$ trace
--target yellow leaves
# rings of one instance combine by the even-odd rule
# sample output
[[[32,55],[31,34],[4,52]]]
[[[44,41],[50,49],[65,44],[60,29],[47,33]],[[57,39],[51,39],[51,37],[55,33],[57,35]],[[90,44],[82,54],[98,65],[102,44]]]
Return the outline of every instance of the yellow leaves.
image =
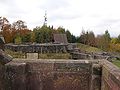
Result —
[[[115,44],[111,43],[110,46],[110,51],[116,52],[120,52],[120,43]]]
[[[116,44],[120,42],[119,41],[118,38],[112,38],[111,41],[112,44]]]
[[[20,36],[17,36],[15,39],[15,44],[21,44],[21,40],[22,41]]]

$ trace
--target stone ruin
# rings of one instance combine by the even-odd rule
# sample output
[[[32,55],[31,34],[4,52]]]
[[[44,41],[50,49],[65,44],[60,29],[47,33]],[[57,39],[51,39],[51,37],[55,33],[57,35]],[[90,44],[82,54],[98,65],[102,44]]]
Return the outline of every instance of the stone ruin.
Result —
[[[15,52],[19,52],[19,51],[27,53],[29,52],[30,53],[66,53],[67,51],[67,46],[69,45],[65,44],[51,44],[47,43],[45,44],[27,44],[29,45],[22,44],[18,45],[12,44],[7,44],[5,45],[5,49],[7,49],[11,50]]]
[[[12,59],[12,56],[8,55],[9,54],[4,53],[4,51],[0,49],[0,64],[5,64],[11,61],[12,61],[13,57]]]
[[[77,59],[75,60],[80,59],[87,59],[91,60],[96,59],[106,59],[110,60],[116,56],[106,55],[101,54],[89,53],[82,52],[78,49],[77,48],[77,44],[76,43],[72,44],[74,43],[71,43],[67,44],[35,44],[25,45],[21,44],[19,45],[11,44],[7,44],[5,45],[5,49],[8,49],[14,52],[21,52],[25,54],[24,56],[27,56],[25,57],[32,55],[33,55],[33,58],[35,53],[35,58],[32,59],[38,59],[38,54],[54,53],[70,53],[70,54],[72,58],[73,59]],[[77,50],[76,52],[76,48]]]
[[[23,59],[25,60],[19,59],[14,59],[11,62],[12,58],[8,55],[7,55],[2,51],[0,51],[0,62],[3,64],[0,64],[0,90],[120,90],[120,69],[114,65],[110,62],[104,59],[105,57],[100,56],[96,55],[91,55],[84,53],[76,52],[75,53],[73,48],[75,48],[74,45],[62,44],[56,44],[50,45],[52,44],[26,45],[14,45],[8,44],[4,47],[6,48],[15,51],[29,52],[33,55],[32,53],[40,52],[43,53],[48,53],[55,52],[57,53],[63,51],[61,52],[68,51],[66,52],[72,51],[73,59],[69,60],[43,60],[35,58],[33,59]],[[78,60],[80,59],[87,59],[85,60]],[[72,60],[74,59],[79,59],[77,60]]]
[[[86,53],[81,53],[77,52],[74,52],[70,53],[72,57],[72,59],[76,59],[74,60],[81,59],[87,59],[91,60],[95,59],[93,60],[98,59],[109,59],[107,60],[114,58],[110,55],[106,55],[98,54],[94,54],[88,53],[90,54]]]
[[[68,43],[67,39],[66,34],[54,34],[54,42],[52,43],[41,43],[37,44],[39,43],[33,44],[18,44],[20,45],[14,44],[7,44],[5,45],[5,49],[8,49],[15,52],[19,52],[20,51],[24,53],[42,53],[40,54],[45,53],[65,53],[70,51],[77,47],[77,44],[69,43]]]
[[[0,67],[0,90],[120,90],[120,69],[111,63],[106,60],[37,60],[39,59],[33,60],[24,60],[16,59],[6,64],[2,67]]]
[[[26,55],[23,55],[29,59],[30,59],[29,57],[31,57],[31,60],[32,59],[36,59],[40,58],[38,56],[40,52],[40,54],[49,53],[70,53],[72,57],[72,59],[107,59],[112,56],[104,55],[92,54],[94,53],[90,54],[81,52],[80,49],[77,48],[77,44],[75,43],[68,43],[67,40],[66,34],[54,34],[54,43],[50,43],[36,44],[19,44],[21,45],[13,44],[7,44],[5,45],[5,49],[8,49],[14,52],[22,52]],[[34,56],[32,57],[30,56]]]
[[[92,59],[90,60],[95,59],[108,59],[112,60],[110,59],[115,57],[114,56],[112,57],[109,55],[102,55],[98,54],[90,53],[81,52],[79,48],[77,48],[77,44],[75,43],[68,43],[67,40],[66,34],[54,34],[54,43],[49,43],[37,44],[39,43],[35,44],[18,44],[20,45],[14,44],[5,44],[5,49],[8,49],[14,52],[21,52],[25,54],[24,56],[29,59],[31,58],[32,59],[37,59],[40,57],[37,55],[41,54],[52,53],[70,53],[73,60],[74,59]]]
[[[66,34],[54,34],[54,42],[50,43],[42,43],[28,44],[30,43],[22,44],[7,44],[5,45],[5,49],[9,49],[13,51],[19,51],[26,52],[30,52],[35,53],[33,52],[37,53],[35,52],[42,53],[56,53],[63,52],[63,53],[67,51],[67,46],[69,46],[73,44],[68,44]]]
[[[1,34],[0,37],[0,64],[5,64],[11,61],[12,59],[12,57],[4,52],[4,47],[5,41],[3,36]]]
[[[5,42],[4,38],[1,34],[0,37],[0,49],[4,50],[4,46]]]

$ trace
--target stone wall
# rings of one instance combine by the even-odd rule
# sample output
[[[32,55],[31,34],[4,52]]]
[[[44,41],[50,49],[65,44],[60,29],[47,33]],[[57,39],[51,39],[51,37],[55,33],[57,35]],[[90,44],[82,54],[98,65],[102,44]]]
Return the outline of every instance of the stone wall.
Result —
[[[82,60],[87,59],[91,60],[100,59],[106,59],[110,57],[111,56],[103,55],[94,54],[82,53],[77,52],[73,52],[71,53],[72,59],[84,59]]]
[[[5,86],[4,75],[5,69],[3,65],[0,63],[0,90],[4,90],[5,89],[4,84]]]
[[[67,60],[69,61],[61,60],[55,61],[41,60],[33,61],[25,60],[27,61],[21,60],[23,61],[19,61],[15,60],[17,61],[13,61],[7,64],[6,63],[5,70],[5,79],[6,83],[5,86],[6,86],[5,90],[100,90],[100,86],[97,84],[95,83],[97,82],[95,78],[92,82],[93,77],[92,75],[94,71],[92,68],[93,68],[93,63],[97,63],[97,61],[77,61]],[[90,86],[95,84],[97,89],[92,89],[94,88]],[[95,72],[94,75],[96,75]]]
[[[89,90],[101,90],[101,79],[102,71],[101,73],[102,69],[101,65],[98,64],[100,63],[95,63],[93,64],[92,65],[92,72],[91,85],[91,89]]]
[[[5,86],[4,84],[5,88],[4,90],[26,90],[26,63],[15,63],[11,62],[11,64],[7,64],[5,67],[5,73],[4,80],[5,78],[4,82],[5,80]]]
[[[101,62],[102,66],[102,83],[101,87],[102,89],[100,90],[120,90],[120,69],[116,66],[106,60],[103,62]]]
[[[37,44],[23,45],[18,45],[10,44],[6,44],[5,47],[5,49],[7,49],[11,50],[15,52],[20,51],[24,52],[28,52],[35,53],[35,52],[40,53],[63,53],[67,52],[67,46],[69,45],[63,44]]]
[[[17,59],[15,60],[14,60],[4,66],[0,66],[0,90],[120,90],[120,69],[111,63],[106,60],[37,60],[21,60]]]
[[[29,59],[38,59],[39,57],[38,53],[26,53],[26,58]]]

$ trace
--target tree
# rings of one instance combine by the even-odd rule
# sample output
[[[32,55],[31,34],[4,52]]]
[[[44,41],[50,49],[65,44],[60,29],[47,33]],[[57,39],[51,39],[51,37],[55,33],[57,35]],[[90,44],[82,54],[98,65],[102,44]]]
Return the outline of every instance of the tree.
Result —
[[[23,36],[22,37],[22,42],[24,43],[32,41],[31,40],[31,34],[29,33]]]
[[[120,53],[120,44],[116,43],[118,44],[115,44],[111,43],[110,46],[110,51],[115,52],[116,52]]]
[[[87,45],[94,46],[95,46],[95,36],[93,32],[91,31],[86,31],[86,32],[83,30],[80,36],[80,42]]]
[[[72,43],[72,36],[69,30],[68,30],[64,33],[66,33],[67,39],[69,43]]]
[[[87,45],[94,46],[96,45],[95,40],[95,36],[93,31],[89,31],[91,32],[88,32],[87,36],[88,34],[87,38],[88,36],[87,41]]]
[[[106,30],[104,36],[105,40],[109,42],[110,42],[111,38],[109,33],[108,30]]]
[[[0,17],[0,24],[1,34],[4,36],[5,40],[6,43],[10,43],[12,41],[11,36],[12,38],[11,33],[11,25],[7,19],[8,18],[2,17]]]
[[[108,50],[109,49],[109,45],[111,40],[110,34],[109,34],[108,30],[106,30],[104,36],[103,34],[104,40],[104,50]]]
[[[35,28],[34,27],[35,37],[35,41],[38,43],[47,43],[52,42],[53,38],[52,36],[52,32],[51,28],[44,25],[43,26],[38,28],[39,27]]]
[[[105,48],[104,47],[104,41],[105,43],[104,39],[105,40],[103,35],[97,35],[96,40],[96,46],[101,49]]]
[[[35,42],[35,32],[33,30],[31,33],[31,41],[32,43]]]
[[[102,35],[98,35],[96,39],[96,43],[97,47],[106,51],[107,51],[111,48],[110,47],[111,38],[109,33],[107,29],[105,32],[106,33]]]
[[[21,20],[19,20],[17,21],[12,24],[12,28],[15,28],[17,30],[27,29],[27,25],[25,25],[25,22]]]
[[[42,25],[41,30],[43,33],[43,39],[44,37],[43,43],[47,43],[52,42],[52,31],[50,25],[49,27],[45,26],[43,26]]]
[[[65,29],[62,27],[58,27],[57,32],[63,34],[65,34]]]
[[[3,30],[7,27],[6,26],[10,25],[10,24],[7,18],[3,17],[0,17],[0,29]]]
[[[24,42],[30,42],[31,37],[30,32],[31,34],[31,30],[28,29],[27,26],[24,21],[20,20],[17,21],[12,24],[12,34],[11,32],[13,39],[13,40],[18,36],[20,36],[22,41],[22,42],[26,43]]]
[[[76,43],[77,41],[75,36],[74,35],[70,35],[72,36],[72,43]]]
[[[15,44],[21,44],[22,42],[22,40],[20,36],[18,36],[20,35],[16,36],[15,40]]]
[[[119,33],[118,37],[119,43],[120,41],[120,35]]]
[[[111,41],[112,44],[116,44],[119,43],[119,39],[117,38],[112,38]]]
[[[80,40],[79,38],[80,42],[81,43],[86,44],[86,33],[83,29],[80,36]]]

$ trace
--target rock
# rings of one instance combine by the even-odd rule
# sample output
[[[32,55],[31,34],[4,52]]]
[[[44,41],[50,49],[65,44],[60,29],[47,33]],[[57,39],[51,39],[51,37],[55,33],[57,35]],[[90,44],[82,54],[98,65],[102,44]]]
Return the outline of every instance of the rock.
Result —
[[[12,61],[13,58],[11,58],[13,57],[9,55],[4,53],[4,51],[0,49],[0,62],[1,64],[5,64],[11,61]]]

